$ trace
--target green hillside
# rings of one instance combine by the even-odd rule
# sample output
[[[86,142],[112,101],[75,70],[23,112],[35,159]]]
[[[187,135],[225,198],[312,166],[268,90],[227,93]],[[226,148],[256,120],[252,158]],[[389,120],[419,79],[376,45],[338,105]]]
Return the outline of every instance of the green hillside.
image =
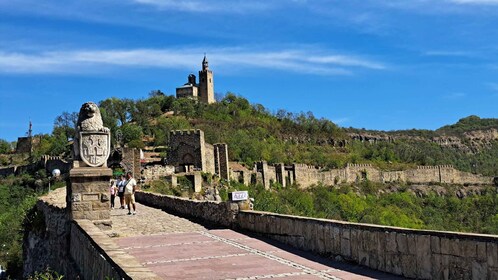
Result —
[[[164,146],[168,144],[169,131],[183,129],[203,129],[207,143],[228,143],[230,160],[240,162],[251,168],[255,161],[265,160],[271,163],[303,163],[331,168],[343,167],[347,163],[370,163],[385,170],[399,170],[421,165],[453,164],[457,169],[492,176],[498,176],[498,143],[494,135],[498,127],[498,119],[482,119],[476,116],[467,117],[434,131],[427,130],[379,131],[339,127],[329,120],[315,118],[312,113],[293,113],[282,110],[271,112],[261,104],[252,104],[245,98],[229,93],[220,101],[209,105],[186,99],[177,99],[154,90],[147,98],[137,100],[109,98],[99,102],[104,124],[111,129],[113,142],[137,148],[156,147],[166,156]],[[443,195],[432,192],[420,197],[409,191],[407,185],[381,185],[366,181],[358,185],[342,185],[338,187],[318,186],[305,190],[292,186],[283,189],[277,184],[267,191],[261,186],[244,186],[233,182],[231,187],[220,189],[226,199],[227,191],[248,189],[255,200],[255,209],[297,215],[415,228],[474,232],[498,234],[498,196],[494,187],[483,190],[479,195],[471,195],[461,198],[451,194]],[[11,271],[19,272],[21,259],[22,221],[29,218],[28,211],[35,201],[37,194],[35,181],[45,189],[47,184],[47,176],[41,173],[0,179],[0,245],[0,264],[7,265]],[[64,112],[55,119],[53,132],[48,135],[39,135],[41,139],[29,160],[35,161],[42,154],[69,156],[77,113]],[[15,155],[10,152],[14,144],[0,139],[0,165],[20,164],[27,159],[21,155]],[[437,186],[451,190],[454,186]]]
[[[463,171],[479,173],[495,177],[498,173],[498,142],[495,138],[472,141],[465,133],[498,129],[498,119],[484,119],[474,116],[464,118],[452,125],[445,126],[435,131],[414,129],[401,131],[377,131],[349,128],[341,128],[329,120],[316,118],[311,112],[294,113],[283,110],[271,112],[261,104],[251,104],[247,99],[228,93],[221,101],[209,105],[166,95],[159,91],[152,91],[147,98],[137,100],[109,98],[99,102],[105,125],[111,128],[113,139],[131,147],[158,146],[167,145],[170,130],[181,129],[202,129],[205,133],[206,141],[210,143],[228,143],[230,160],[237,161],[252,167],[254,161],[265,160],[270,163],[283,162],[289,164],[294,162],[331,168],[343,167],[347,163],[370,163],[384,169],[402,169],[419,165],[429,165],[450,164]],[[68,140],[72,138],[73,129],[78,113],[63,112],[55,121],[53,134],[44,136],[34,156],[43,154],[60,155],[69,152]],[[379,139],[373,142],[353,140],[351,134],[368,135]],[[437,141],[445,141],[446,137],[451,137],[452,145],[443,145]]]

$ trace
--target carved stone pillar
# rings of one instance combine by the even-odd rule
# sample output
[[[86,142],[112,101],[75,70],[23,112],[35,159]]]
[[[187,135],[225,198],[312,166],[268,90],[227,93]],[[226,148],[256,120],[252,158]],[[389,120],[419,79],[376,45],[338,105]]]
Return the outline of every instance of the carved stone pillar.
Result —
[[[91,101],[82,105],[79,114],[73,148],[73,169],[71,169],[69,179],[67,186],[67,206],[71,219],[85,219],[90,220],[97,226],[104,229],[108,229],[113,226],[110,217],[110,202],[109,183],[112,176],[112,170],[105,165],[110,153],[110,133],[109,129],[103,126],[100,111],[96,104]]]
[[[70,182],[67,189],[68,204],[68,209],[71,219],[85,219],[93,221],[96,226],[103,229],[108,229],[113,226],[110,217],[110,205],[109,182],[112,176],[112,170],[108,168],[79,167],[81,168],[73,168],[70,172],[69,178]]]

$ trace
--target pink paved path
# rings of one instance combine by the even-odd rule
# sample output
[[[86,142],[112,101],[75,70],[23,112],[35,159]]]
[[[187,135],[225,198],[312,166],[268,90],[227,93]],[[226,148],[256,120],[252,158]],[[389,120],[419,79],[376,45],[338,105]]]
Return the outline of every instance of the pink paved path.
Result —
[[[321,258],[280,245],[276,246],[270,242],[227,229],[221,229],[209,230],[199,225],[167,213],[160,210],[138,205],[138,214],[134,216],[127,216],[125,210],[113,210],[113,226],[118,236],[115,240],[118,245],[144,265],[159,276],[165,279],[266,279],[270,278],[289,279],[401,279],[394,276],[373,271],[357,266],[350,265]]]

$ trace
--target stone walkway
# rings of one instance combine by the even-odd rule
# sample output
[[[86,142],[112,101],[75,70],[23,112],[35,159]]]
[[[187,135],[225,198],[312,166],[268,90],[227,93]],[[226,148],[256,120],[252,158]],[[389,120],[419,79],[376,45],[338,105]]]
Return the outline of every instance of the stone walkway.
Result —
[[[146,236],[158,234],[188,232],[205,231],[206,229],[202,226],[180,217],[169,214],[161,210],[145,206],[138,203],[136,205],[137,215],[127,215],[128,211],[127,209],[115,209],[111,210],[112,230],[112,236],[124,237],[133,236]],[[119,205],[118,201],[115,205]]]
[[[266,279],[270,278],[293,279],[403,279],[391,275],[369,270],[365,268],[317,257],[273,242],[226,229],[211,230],[185,219],[172,215],[160,210],[137,204],[137,215],[127,215],[127,209],[114,209],[111,213],[113,224],[113,231],[108,233],[122,249],[134,257],[145,266],[164,279]]]

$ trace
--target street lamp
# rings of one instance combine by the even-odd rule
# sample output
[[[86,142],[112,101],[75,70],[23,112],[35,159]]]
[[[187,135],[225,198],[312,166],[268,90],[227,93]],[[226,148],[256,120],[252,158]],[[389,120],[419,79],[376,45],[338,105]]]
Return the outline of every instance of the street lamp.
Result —
[[[59,177],[61,173],[62,172],[58,169],[54,169],[53,171],[52,169],[51,175],[53,175],[49,177],[48,192],[52,191],[50,190],[51,186],[51,179],[53,178],[55,179]]]

